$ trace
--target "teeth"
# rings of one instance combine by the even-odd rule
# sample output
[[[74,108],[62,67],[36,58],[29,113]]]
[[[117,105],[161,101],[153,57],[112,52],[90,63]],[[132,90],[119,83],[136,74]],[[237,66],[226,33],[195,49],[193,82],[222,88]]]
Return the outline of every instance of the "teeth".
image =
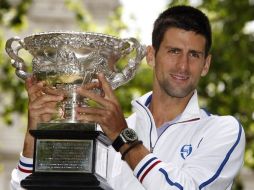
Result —
[[[177,75],[173,75],[173,77],[176,77],[174,78],[181,80],[185,80],[189,78],[186,76]]]

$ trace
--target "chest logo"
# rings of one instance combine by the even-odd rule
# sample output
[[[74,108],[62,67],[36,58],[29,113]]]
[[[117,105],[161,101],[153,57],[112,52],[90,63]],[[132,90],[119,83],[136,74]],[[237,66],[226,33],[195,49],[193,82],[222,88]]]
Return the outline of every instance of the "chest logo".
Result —
[[[181,149],[180,154],[181,152],[181,156],[183,159],[187,159],[185,158],[188,157],[192,152],[192,145],[190,144],[188,145],[184,145]]]

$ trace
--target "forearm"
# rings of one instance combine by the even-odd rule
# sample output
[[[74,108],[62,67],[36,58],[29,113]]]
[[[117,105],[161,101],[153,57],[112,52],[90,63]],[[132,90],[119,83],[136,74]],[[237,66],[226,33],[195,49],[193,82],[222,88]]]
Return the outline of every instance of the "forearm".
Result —
[[[29,117],[28,118],[28,125],[27,130],[25,136],[23,148],[23,153],[22,153],[24,157],[31,158],[33,157],[34,149],[34,138],[30,133],[29,131],[32,129],[36,129],[37,125],[37,121]]]
[[[32,137],[32,135],[28,132],[30,131],[27,131],[25,137],[23,148],[23,156],[28,158],[32,158],[33,157],[34,149],[34,137]]]

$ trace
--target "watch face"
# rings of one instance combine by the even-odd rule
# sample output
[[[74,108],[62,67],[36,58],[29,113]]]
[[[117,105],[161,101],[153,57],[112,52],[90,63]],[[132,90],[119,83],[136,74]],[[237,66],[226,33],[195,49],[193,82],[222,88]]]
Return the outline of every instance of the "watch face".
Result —
[[[127,128],[123,130],[123,133],[122,133],[125,138],[128,142],[132,142],[138,139],[138,137],[136,133],[133,129]]]

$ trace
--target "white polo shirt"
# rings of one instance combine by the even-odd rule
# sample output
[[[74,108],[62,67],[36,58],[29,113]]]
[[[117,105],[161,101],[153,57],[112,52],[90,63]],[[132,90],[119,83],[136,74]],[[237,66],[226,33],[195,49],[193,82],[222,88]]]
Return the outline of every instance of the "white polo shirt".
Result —
[[[233,116],[221,116],[213,115],[199,108],[198,101],[197,92],[195,92],[184,111],[176,121],[172,123],[158,136],[157,130],[152,115],[146,106],[151,98],[151,92],[138,99],[133,101],[132,104],[136,112],[127,119],[129,127],[133,128],[137,132],[139,137],[143,142],[146,147],[152,152],[141,160],[133,172],[125,162],[120,161],[120,155],[111,150],[112,170],[109,171],[109,181],[115,190],[153,190],[157,189],[164,190],[194,190],[198,189],[221,190],[230,190],[235,176],[236,176],[243,164],[245,141],[245,137],[243,129],[240,123]]]

